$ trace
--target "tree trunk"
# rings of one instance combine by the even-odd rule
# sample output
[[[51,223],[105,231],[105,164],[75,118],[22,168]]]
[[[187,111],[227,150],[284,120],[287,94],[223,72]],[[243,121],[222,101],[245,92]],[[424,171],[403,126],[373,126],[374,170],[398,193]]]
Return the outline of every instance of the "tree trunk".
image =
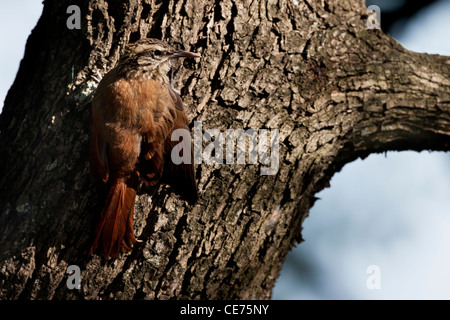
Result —
[[[379,30],[368,28],[365,1],[311,0],[298,1],[268,0],[183,1],[129,0],[124,1],[86,0],[77,2],[81,12],[81,29],[67,29],[67,7],[75,1],[46,1],[42,16],[29,38],[17,77],[7,96],[0,120],[0,209],[0,299],[268,299],[288,251],[301,239],[301,226],[315,200],[314,194],[327,186],[331,178],[344,164],[374,152],[393,150],[450,150],[450,58],[410,52]],[[130,254],[121,254],[117,260],[105,260],[88,252],[93,230],[104,200],[104,191],[92,180],[88,163],[88,119],[91,99],[99,78],[115,65],[125,44],[143,37],[162,38],[177,47],[203,54],[200,60],[185,62],[176,84],[180,90],[192,123],[201,122],[202,130],[217,129],[225,135],[226,129],[279,129],[279,167],[275,175],[260,175],[261,162],[240,164],[200,164],[196,166],[201,202],[190,207],[167,187],[161,187],[151,196],[144,193],[137,198],[134,227],[136,236],[141,240]],[[66,282],[70,276],[66,271],[71,264],[81,268],[80,289],[70,289]]]

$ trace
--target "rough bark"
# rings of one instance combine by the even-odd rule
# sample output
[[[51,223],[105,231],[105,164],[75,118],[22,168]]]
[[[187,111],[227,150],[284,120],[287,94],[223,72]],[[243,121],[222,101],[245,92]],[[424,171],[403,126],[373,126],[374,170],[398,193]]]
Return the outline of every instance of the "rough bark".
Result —
[[[301,239],[301,226],[315,200],[315,193],[326,187],[333,174],[348,162],[371,153],[392,150],[450,150],[450,58],[410,52],[379,30],[367,28],[364,1],[285,1],[281,0],[241,1],[181,1],[131,0],[123,1],[87,0],[78,2],[82,13],[82,30],[68,30],[66,9],[73,1],[47,1],[41,18],[29,38],[17,78],[8,94],[0,120],[0,209],[0,299],[268,299],[289,249]],[[176,86],[180,89],[192,121],[202,121],[203,129],[279,129],[279,169],[276,175],[260,176],[260,165],[197,165],[201,202],[192,208],[163,186],[152,197],[142,193],[136,204],[135,231],[142,241],[132,252],[112,261],[87,254],[92,232],[104,195],[91,178],[87,158],[89,108],[98,78],[114,66],[125,44],[143,37],[159,37],[181,48],[201,53],[203,58],[197,62],[186,62]],[[81,288],[70,290],[66,285],[68,265],[78,265],[81,269]]]

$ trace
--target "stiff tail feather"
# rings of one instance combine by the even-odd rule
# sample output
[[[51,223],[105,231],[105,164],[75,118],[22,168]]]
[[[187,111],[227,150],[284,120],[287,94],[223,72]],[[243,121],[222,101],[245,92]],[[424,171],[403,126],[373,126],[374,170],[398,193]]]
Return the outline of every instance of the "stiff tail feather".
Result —
[[[116,257],[120,251],[129,251],[137,241],[133,234],[133,217],[136,192],[135,188],[129,187],[124,180],[119,180],[112,183],[105,204],[101,213],[101,217],[94,233],[95,237],[89,253],[93,254],[96,249],[100,245],[104,253],[105,258]]]

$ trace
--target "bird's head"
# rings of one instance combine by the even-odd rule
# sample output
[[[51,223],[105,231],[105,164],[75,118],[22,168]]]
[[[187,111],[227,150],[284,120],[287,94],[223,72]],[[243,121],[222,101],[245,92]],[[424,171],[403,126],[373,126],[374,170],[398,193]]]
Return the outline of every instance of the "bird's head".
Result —
[[[152,78],[166,82],[166,78],[171,68],[171,63],[173,59],[180,58],[197,58],[201,55],[191,52],[178,50],[161,40],[150,38],[144,38],[127,46],[124,53],[119,61],[119,66],[121,65],[128,68],[133,68],[136,72],[143,73],[137,75]]]

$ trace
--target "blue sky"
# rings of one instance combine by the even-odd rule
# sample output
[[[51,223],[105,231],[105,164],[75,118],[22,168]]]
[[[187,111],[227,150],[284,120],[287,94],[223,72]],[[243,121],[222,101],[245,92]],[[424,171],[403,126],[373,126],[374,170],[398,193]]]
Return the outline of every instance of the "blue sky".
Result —
[[[347,165],[333,177],[330,188],[324,190],[317,195],[321,200],[316,202],[304,224],[303,236],[306,241],[299,246],[290,254],[275,288],[273,298],[281,299],[450,299],[450,156],[448,152],[390,152],[385,155],[372,155],[364,161],[358,160]],[[4,1],[0,13],[0,34],[3,45],[0,51],[0,93],[1,105],[14,78],[24,51],[25,42],[31,30],[35,25],[42,11],[42,2],[37,0]],[[415,51],[450,55],[449,31],[450,27],[450,1],[446,0],[422,12],[407,26],[403,33],[392,33],[405,47]],[[381,283],[380,290],[369,290],[365,282],[369,276],[366,271],[369,265],[379,266]]]
[[[26,41],[31,31],[36,24],[42,12],[42,1],[38,0],[23,0],[19,1],[3,1],[1,5],[0,16],[0,37],[2,40],[2,46],[0,52],[0,108],[3,108],[3,103],[10,86],[11,86],[19,67],[19,64],[23,56]]]

